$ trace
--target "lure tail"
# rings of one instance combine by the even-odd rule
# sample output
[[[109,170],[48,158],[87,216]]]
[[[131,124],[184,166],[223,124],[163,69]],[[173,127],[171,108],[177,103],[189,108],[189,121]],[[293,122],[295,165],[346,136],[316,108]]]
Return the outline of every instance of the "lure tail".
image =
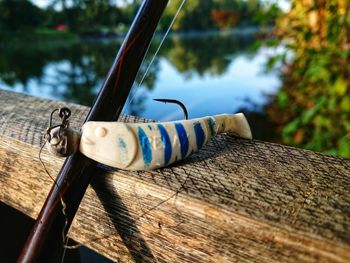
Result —
[[[83,125],[82,134],[80,145],[80,151],[88,157],[99,162],[113,167],[130,170],[151,170],[167,166],[173,163],[184,159],[201,148],[214,136],[221,133],[227,133],[248,139],[252,139],[252,136],[249,125],[244,115],[240,113],[232,115],[226,114],[200,118],[196,119],[159,123],[132,123],[110,122],[88,122]]]
[[[218,130],[217,134],[223,133],[227,133],[239,137],[247,139],[252,139],[252,135],[250,127],[248,122],[246,118],[243,113],[240,113],[236,114],[229,114],[215,115],[214,117],[217,123],[216,125]]]

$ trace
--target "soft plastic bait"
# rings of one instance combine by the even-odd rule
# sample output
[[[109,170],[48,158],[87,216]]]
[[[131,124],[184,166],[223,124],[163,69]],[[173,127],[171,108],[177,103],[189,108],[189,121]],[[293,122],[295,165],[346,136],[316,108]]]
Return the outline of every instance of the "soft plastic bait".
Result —
[[[247,139],[252,139],[251,131],[248,123],[245,117],[242,113],[236,114],[226,114],[187,120],[169,122],[143,123],[103,122],[88,122],[83,125],[81,134],[68,128],[67,118],[62,122],[66,125],[59,125],[48,129],[47,134],[47,144],[51,152],[61,156],[67,156],[73,153],[79,149],[82,154],[100,163],[117,168],[129,170],[151,170],[164,167],[176,162],[184,159],[200,149],[204,145],[214,136],[221,133],[226,133]],[[70,117],[67,114],[59,114],[61,115]]]

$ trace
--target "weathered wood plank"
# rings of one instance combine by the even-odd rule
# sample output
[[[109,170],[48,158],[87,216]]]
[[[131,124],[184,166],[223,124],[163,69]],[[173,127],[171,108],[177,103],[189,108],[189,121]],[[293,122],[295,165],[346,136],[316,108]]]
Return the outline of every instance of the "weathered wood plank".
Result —
[[[187,161],[168,168],[152,172],[130,172],[119,170],[106,170],[106,174],[97,174],[81,205],[70,232],[72,238],[116,261],[181,262],[227,262],[231,261],[288,262],[350,262],[350,161],[317,153],[264,142],[242,140],[226,136],[219,136],[206,147]],[[46,127],[49,111],[65,103],[39,99],[0,90],[0,200],[34,218],[37,216],[52,183],[41,167],[37,157],[42,133]],[[88,108],[76,105],[68,105],[72,110],[72,126],[80,128]],[[51,174],[56,175],[63,161],[50,156],[44,151],[43,158]],[[123,117],[127,121],[135,121],[133,117]]]

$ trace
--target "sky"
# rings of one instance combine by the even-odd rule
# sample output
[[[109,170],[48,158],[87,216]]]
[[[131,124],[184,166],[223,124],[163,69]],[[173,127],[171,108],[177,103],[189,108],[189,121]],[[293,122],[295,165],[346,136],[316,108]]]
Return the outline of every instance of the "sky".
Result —
[[[45,7],[51,2],[53,1],[45,0],[30,0],[31,2],[40,7]],[[119,5],[123,5],[125,2],[125,0],[115,0],[115,2]]]
[[[281,10],[288,11],[289,11],[291,6],[290,1],[288,0],[279,0],[278,2],[279,6],[283,9]]]

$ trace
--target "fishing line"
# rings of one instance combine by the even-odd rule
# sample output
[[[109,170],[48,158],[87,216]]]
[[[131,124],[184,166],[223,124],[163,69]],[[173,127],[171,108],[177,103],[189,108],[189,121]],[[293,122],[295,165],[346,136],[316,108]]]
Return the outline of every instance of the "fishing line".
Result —
[[[82,246],[82,244],[73,245],[68,247],[68,236],[65,236],[65,232],[68,222],[66,211],[66,205],[63,199],[57,182],[50,174],[41,158],[41,154],[46,142],[41,146],[39,153],[39,159],[42,166],[44,170],[54,183],[57,189],[59,194],[62,207],[62,212],[65,218],[65,224],[63,228],[62,235],[64,242],[64,250],[62,259],[61,263],[63,262],[66,251],[66,249],[74,249],[78,248]],[[182,8],[186,1],[187,0],[182,0],[182,1],[177,10],[170,24],[161,40],[161,41],[152,57],[150,62],[147,67],[146,70],[137,86],[140,87],[143,83],[160,50],[169,34],[172,27]],[[136,220],[138,220],[146,215],[150,212],[178,195],[185,184],[187,182],[188,176],[176,192],[169,197],[158,204],[154,206],[145,212],[141,208],[143,212]],[[130,106],[136,95],[136,91],[131,97],[128,102],[126,106]],[[98,238],[88,241],[87,243],[100,240],[106,238],[111,235],[102,238]],[[160,222],[157,224],[160,225]]]
[[[138,204],[142,212],[142,214],[136,217],[135,218],[135,222],[139,221],[140,219],[144,217],[150,223],[148,224],[152,224],[150,219],[147,216],[150,212],[156,209],[160,206],[168,202],[173,198],[175,198],[174,202],[175,206],[175,209],[178,213],[180,215],[182,214],[176,206],[176,199],[178,195],[184,187],[190,177],[190,175],[188,174],[177,190],[164,200],[145,211],[144,210],[140,201],[141,198],[138,198],[138,196],[135,190],[135,186],[133,189],[134,193],[138,201]],[[88,244],[106,239],[112,236],[117,234],[117,232],[107,232],[102,236],[90,239],[84,242],[84,244],[68,245],[65,246],[66,249],[77,249]],[[185,219],[175,225],[167,225],[165,224],[166,227],[171,228],[175,228],[185,222]],[[163,223],[159,222],[158,223],[158,228],[162,228]]]
[[[148,66],[147,66],[146,70],[137,86],[132,89],[134,89],[138,88],[141,86],[145,79],[150,69],[162,46],[170,32],[172,27],[176,20],[180,12],[186,1],[187,0],[182,0],[182,1],[177,10],[169,26],[168,27],[166,32],[161,40],[161,41],[152,57],[152,58]],[[137,92],[134,92],[128,102],[125,108],[124,106],[124,109],[126,109],[126,107],[130,106],[132,102],[136,96]]]
[[[38,158],[45,172],[54,183],[55,187],[56,187],[59,194],[60,200],[62,206],[62,210],[61,210],[65,220],[64,226],[62,230],[62,239],[64,243],[63,246],[64,249],[63,252],[61,263],[63,263],[67,247],[68,241],[68,236],[65,235],[65,231],[68,225],[68,220],[66,212],[66,204],[63,199],[59,186],[57,182],[51,175],[47,169],[46,166],[41,157],[42,152],[44,147],[46,143],[46,139],[45,139],[43,144],[41,144],[38,156]]]
[[[187,182],[189,178],[189,175],[187,175],[185,179],[181,184],[179,188],[170,196],[164,200],[160,202],[156,205],[152,207],[145,212],[142,207],[142,206],[139,200],[141,199],[139,198],[138,197],[138,202],[141,210],[142,210],[143,213],[135,219],[137,220],[142,219],[140,218],[144,217],[151,212],[151,211],[156,209],[167,202],[173,198],[175,198],[176,199],[178,195],[184,187]],[[134,193],[137,197],[137,194],[134,187]],[[177,211],[181,214],[178,210]]]
[[[168,28],[159,45],[150,62],[138,86],[141,86],[152,65],[162,46],[172,27],[183,6],[186,1],[187,0],[183,0],[180,5],[176,12],[174,17],[171,22]]]

